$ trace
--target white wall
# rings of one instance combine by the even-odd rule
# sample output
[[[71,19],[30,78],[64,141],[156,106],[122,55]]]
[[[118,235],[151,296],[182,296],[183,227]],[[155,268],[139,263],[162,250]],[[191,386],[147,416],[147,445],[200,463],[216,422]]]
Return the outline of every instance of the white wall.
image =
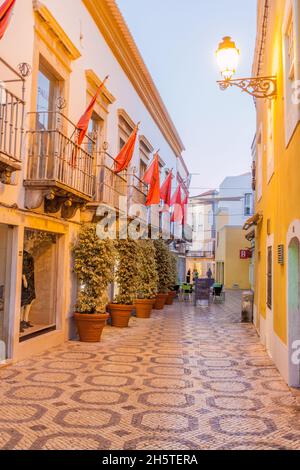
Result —
[[[228,225],[233,226],[243,226],[246,221],[249,217],[249,215],[245,215],[244,208],[245,194],[252,193],[252,178],[251,173],[247,173],[242,175],[230,177],[225,178],[225,179],[220,186],[219,191],[219,198],[225,198],[236,197],[241,198],[237,201],[219,201],[219,209],[226,210],[229,216]]]

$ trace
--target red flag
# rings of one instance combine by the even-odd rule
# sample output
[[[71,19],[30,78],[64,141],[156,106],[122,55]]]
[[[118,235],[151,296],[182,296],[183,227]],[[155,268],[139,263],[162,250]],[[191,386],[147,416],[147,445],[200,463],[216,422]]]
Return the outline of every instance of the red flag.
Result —
[[[172,169],[171,171],[167,177],[160,190],[160,196],[166,205],[170,206],[171,199],[172,179],[173,175],[172,174]]]
[[[184,225],[187,219],[187,207],[189,198],[189,194],[187,191],[185,194],[185,197],[183,201],[182,202],[183,219],[183,223]]]
[[[137,125],[129,138],[127,142],[122,149],[119,154],[115,159],[115,168],[114,173],[117,174],[128,168],[133,156],[139,125]]]
[[[81,117],[77,125],[76,124],[76,129],[80,131],[78,137],[77,142],[79,146],[81,145],[86,135],[95,104],[100,92],[108,78],[108,75],[101,84],[98,89],[95,95],[92,99],[88,107],[85,112]]]
[[[174,204],[174,210],[171,218],[171,222],[177,222],[181,223],[183,218],[182,202],[181,191],[181,187],[179,184],[171,200],[171,204],[173,206]]]
[[[13,8],[15,4],[16,0],[5,0],[5,1],[0,8],[0,40],[1,40],[5,33],[9,24],[10,19]]]
[[[143,181],[150,185],[150,186],[146,202],[146,206],[156,205],[160,203],[160,173],[159,168],[158,153],[156,153],[153,162],[147,170],[144,176]]]
[[[170,204],[172,207],[175,204],[182,204],[181,191],[181,187],[182,186],[178,185],[177,188],[174,193],[171,199]]]

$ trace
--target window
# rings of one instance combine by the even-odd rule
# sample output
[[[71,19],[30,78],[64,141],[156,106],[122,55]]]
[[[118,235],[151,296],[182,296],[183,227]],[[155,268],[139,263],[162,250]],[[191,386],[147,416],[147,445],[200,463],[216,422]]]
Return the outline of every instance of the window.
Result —
[[[142,179],[145,173],[150,160],[151,154],[153,152],[153,148],[146,138],[145,136],[140,136],[139,141],[139,155],[140,159],[139,166],[139,178]]]
[[[284,78],[284,89],[285,95],[284,99],[285,109],[285,121],[286,147],[288,144],[293,134],[299,119],[298,81],[300,77],[298,61],[296,60],[300,46],[300,41],[299,34],[296,34],[296,26],[298,22],[298,0],[290,0],[286,2],[286,8],[282,31],[283,39]]]
[[[295,55],[294,34],[294,21],[293,14],[292,12],[289,22],[286,33],[287,41],[287,54],[288,76],[289,80],[294,80],[295,78]]]
[[[38,76],[37,103],[36,109],[37,113],[37,126],[39,130],[48,130],[54,127],[55,121],[53,113],[57,110],[56,105],[57,99],[60,95],[60,86],[62,86],[62,82],[60,82],[50,70],[50,67],[46,65],[43,59],[40,57]]]
[[[268,131],[267,140],[267,179],[268,183],[271,179],[271,178],[274,173],[274,100],[269,100],[268,102],[267,113],[267,133]]]
[[[217,262],[217,270],[216,268],[217,274],[217,282],[224,284],[225,279],[224,276],[225,269],[224,262]]]
[[[159,167],[160,177],[162,177],[163,167],[164,169],[164,165],[160,160],[159,162]]]
[[[124,146],[127,142],[135,127],[134,123],[124,110],[119,110],[119,151],[121,151]],[[126,179],[127,179],[127,170],[125,170],[119,175],[121,176]]]
[[[197,215],[194,211],[192,214],[192,226],[194,231],[198,230],[197,229]]]
[[[57,291],[58,286],[57,282],[58,256],[57,248],[58,236],[53,233],[37,230],[25,229],[23,255],[23,266],[21,284],[21,306],[20,341],[22,342],[33,337],[56,329]]]
[[[10,276],[11,254],[12,233],[12,229],[5,225],[0,223],[0,299],[0,363],[9,358],[9,339],[10,321],[11,321],[9,313],[10,287]]]
[[[273,267],[273,262],[272,247],[268,247],[267,262],[267,305],[269,309],[272,309],[272,287],[273,279],[272,281]]]
[[[262,168],[262,163],[263,153],[262,146],[263,148],[262,141],[262,127],[261,129],[257,139],[257,145],[256,166],[256,175],[257,181],[256,179],[257,195],[257,201],[261,200],[262,194],[263,177]]]
[[[123,116],[119,116],[119,150],[121,150],[124,146],[128,140],[134,129],[134,124],[129,123]]]
[[[143,179],[143,177],[145,174],[147,168],[147,164],[142,160],[140,160],[140,169],[139,171],[140,179]]]
[[[88,135],[90,139],[88,139],[87,146],[87,150],[89,154],[92,154],[94,149],[96,152],[100,152],[102,147],[102,132],[103,122],[101,118],[94,112],[90,121],[89,122],[88,131]],[[95,148],[92,147],[94,147],[93,140],[95,143]]]
[[[247,193],[249,194],[245,194],[244,203],[244,214],[245,216],[249,216],[252,215],[253,211],[253,197],[252,193]]]

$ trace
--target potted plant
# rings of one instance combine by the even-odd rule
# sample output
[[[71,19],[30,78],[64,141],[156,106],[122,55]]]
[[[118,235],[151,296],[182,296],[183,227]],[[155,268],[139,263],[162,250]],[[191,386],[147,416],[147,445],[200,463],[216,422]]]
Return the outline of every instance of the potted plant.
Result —
[[[155,256],[156,254],[153,242],[152,240],[139,240],[137,243],[139,252],[138,261],[138,270],[137,293],[137,297],[135,301],[136,313],[137,318],[150,318],[153,306],[154,298],[156,301],[158,278],[157,269]]]
[[[109,305],[112,321],[112,326],[123,328],[128,327],[129,322],[134,306],[134,301],[136,297],[138,274],[138,249],[137,242],[131,239],[125,240],[117,240],[115,243],[117,254],[117,261],[116,276],[115,276],[118,286],[118,293],[115,298],[114,302]]]
[[[156,297],[156,301],[154,307],[157,310],[161,310],[164,308],[168,295],[170,283],[170,277],[171,265],[170,261],[169,250],[166,244],[162,239],[154,240],[154,244],[156,252],[156,258],[158,277],[158,293]]]
[[[178,277],[177,262],[177,258],[174,253],[169,252],[170,254],[170,264],[171,268],[170,275],[170,283],[169,287],[170,291],[169,291],[166,303],[166,305],[173,305],[174,300],[176,296],[175,287],[178,283]]]
[[[106,306],[108,302],[108,297],[107,292],[108,286],[113,280],[113,271],[115,263],[115,252],[113,244],[110,240],[100,240],[96,233],[96,228],[95,224],[87,224],[82,226],[78,241],[73,250],[74,256],[74,271],[77,275],[79,282],[79,290],[76,307],[75,320],[81,342],[99,342],[104,327],[109,316],[106,312]]]

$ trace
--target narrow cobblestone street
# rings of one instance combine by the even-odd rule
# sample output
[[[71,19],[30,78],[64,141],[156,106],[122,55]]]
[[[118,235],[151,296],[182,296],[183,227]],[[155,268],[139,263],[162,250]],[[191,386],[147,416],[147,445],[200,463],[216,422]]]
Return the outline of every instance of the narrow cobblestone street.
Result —
[[[1,385],[0,394],[0,448],[5,449],[233,449],[300,449],[300,410],[297,406],[297,398],[285,384],[261,345],[253,325],[240,325],[240,293],[230,293],[224,305],[214,305],[207,309],[195,309],[189,303],[179,303],[160,312],[155,312],[150,320],[132,319],[130,330],[106,329],[101,344],[91,345],[71,342],[12,367],[0,370]]]

